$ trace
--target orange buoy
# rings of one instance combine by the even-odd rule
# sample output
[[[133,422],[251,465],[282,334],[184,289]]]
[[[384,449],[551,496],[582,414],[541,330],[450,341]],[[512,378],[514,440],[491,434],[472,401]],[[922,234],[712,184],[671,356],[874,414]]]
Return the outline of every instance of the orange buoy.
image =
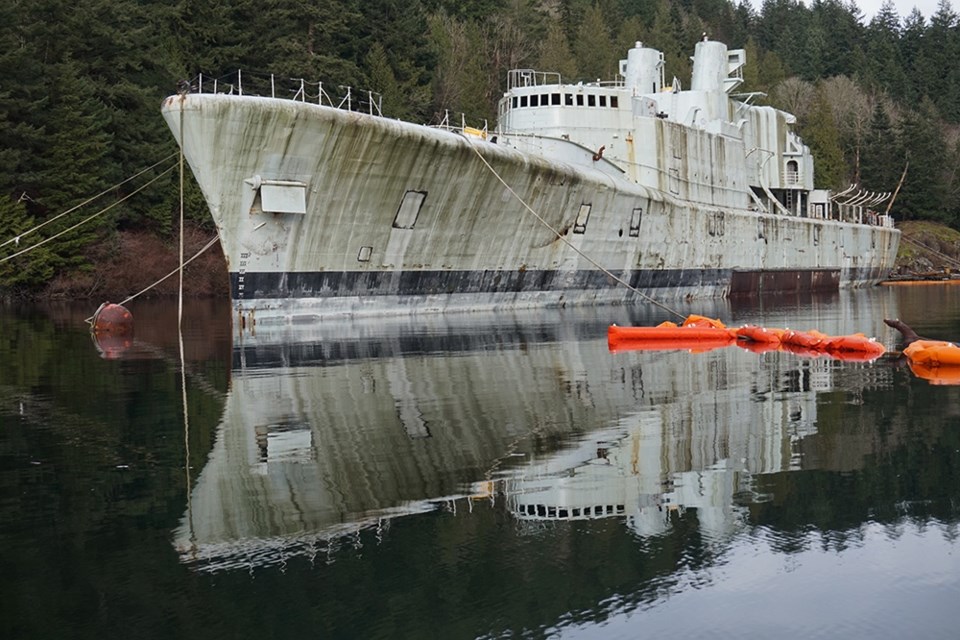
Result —
[[[134,326],[132,314],[123,306],[106,302],[99,307],[92,318],[91,331],[96,334],[109,334],[119,336],[125,336],[132,335]]]

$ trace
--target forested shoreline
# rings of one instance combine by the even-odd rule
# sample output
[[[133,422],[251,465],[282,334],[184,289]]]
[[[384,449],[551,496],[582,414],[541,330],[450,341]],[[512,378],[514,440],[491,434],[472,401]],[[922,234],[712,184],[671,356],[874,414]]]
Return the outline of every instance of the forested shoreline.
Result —
[[[960,20],[947,0],[933,16],[898,15],[890,3],[868,21],[853,2],[765,0],[757,11],[748,3],[710,0],[189,0],[163,2],[147,0],[15,0],[0,7],[0,189],[0,296],[99,295],[135,286],[134,274],[154,274],[175,250],[180,204],[176,145],[159,112],[160,100],[176,91],[178,82],[245,72],[268,73],[380,94],[384,116],[437,124],[446,116],[492,127],[508,69],[525,68],[560,72],[564,80],[614,80],[619,60],[636,40],[665,52],[667,76],[688,85],[693,47],[702,34],[748,52],[742,92],[762,93],[752,99],[796,113],[799,132],[815,153],[818,185],[838,188],[854,183],[875,191],[892,191],[910,164],[892,213],[899,220],[932,219],[960,229]],[[189,180],[183,209],[198,246],[215,232],[197,188]],[[9,256],[46,240],[38,249],[7,260]],[[123,286],[111,281],[111,272],[125,274]],[[131,237],[142,243],[143,256],[131,244]],[[207,257],[206,272],[219,268]],[[64,234],[87,217],[92,220]]]

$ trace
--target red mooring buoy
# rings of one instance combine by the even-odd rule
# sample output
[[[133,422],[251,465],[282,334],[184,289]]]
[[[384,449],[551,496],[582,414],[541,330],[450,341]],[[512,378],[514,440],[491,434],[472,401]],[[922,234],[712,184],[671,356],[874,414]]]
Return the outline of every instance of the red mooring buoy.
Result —
[[[92,319],[92,332],[97,335],[126,336],[132,336],[134,327],[133,315],[122,305],[105,302],[96,311]]]

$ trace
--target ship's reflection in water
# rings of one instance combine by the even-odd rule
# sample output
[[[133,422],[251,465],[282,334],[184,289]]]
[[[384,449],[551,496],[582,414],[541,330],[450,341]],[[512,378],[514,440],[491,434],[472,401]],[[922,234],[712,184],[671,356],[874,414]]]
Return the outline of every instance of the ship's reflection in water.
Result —
[[[360,532],[369,529],[381,540],[395,518],[442,508],[463,514],[481,500],[503,507],[519,526],[546,522],[619,518],[640,537],[667,533],[676,514],[694,508],[703,537],[720,544],[744,525],[747,507],[769,499],[757,487],[757,477],[805,467],[802,442],[817,433],[820,396],[839,392],[844,402],[856,404],[865,390],[888,387],[894,372],[888,367],[803,359],[784,353],[757,355],[734,348],[701,354],[678,352],[610,354],[606,341],[607,322],[646,324],[664,319],[644,310],[613,309],[603,314],[570,311],[495,317],[459,316],[352,323],[330,322],[302,329],[266,329],[236,337],[232,381],[215,444],[196,480],[174,542],[182,560],[201,572],[267,566],[298,556],[335,560],[337,547],[360,542]],[[884,336],[881,317],[896,314],[888,297],[867,299],[843,296],[803,307],[804,323],[828,332],[861,330]],[[700,311],[741,323],[761,317],[756,309],[735,310],[725,302]]]

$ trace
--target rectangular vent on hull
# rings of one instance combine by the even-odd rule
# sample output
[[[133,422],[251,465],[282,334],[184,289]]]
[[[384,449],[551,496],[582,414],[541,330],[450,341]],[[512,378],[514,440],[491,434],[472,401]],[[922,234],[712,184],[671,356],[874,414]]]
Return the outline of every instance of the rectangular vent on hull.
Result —
[[[578,215],[575,222],[573,232],[579,234],[583,234],[587,225],[592,205],[590,204],[581,204]]]
[[[406,191],[399,207],[392,226],[399,229],[412,229],[415,225],[427,193],[418,191]]]
[[[268,213],[289,213],[306,214],[306,184],[302,182],[286,181],[270,181],[264,180],[260,186],[260,191],[262,210]]]

